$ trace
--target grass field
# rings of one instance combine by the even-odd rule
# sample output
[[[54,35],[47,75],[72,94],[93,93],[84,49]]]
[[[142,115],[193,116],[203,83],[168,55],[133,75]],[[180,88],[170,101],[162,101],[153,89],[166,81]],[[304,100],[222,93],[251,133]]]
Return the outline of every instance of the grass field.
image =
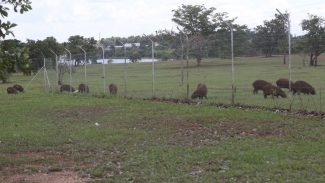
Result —
[[[31,78],[14,75],[9,84],[1,84],[0,107],[0,182],[209,182],[325,182],[325,125],[324,120],[314,117],[304,117],[259,110],[254,111],[232,108],[225,109],[201,105],[188,105],[112,97],[102,95],[101,64],[88,67],[89,78],[88,79],[92,94],[87,95],[73,94],[44,93],[42,76],[38,78],[29,85],[26,92],[16,95],[7,95],[4,88],[16,82],[25,85]],[[286,99],[263,99],[262,93],[255,97],[252,93],[251,82],[256,78],[265,79],[270,81],[274,78],[285,77],[287,71],[281,62],[281,57],[267,59],[248,58],[237,59],[236,70],[237,101],[246,104],[272,106],[286,106]],[[190,87],[192,92],[198,82],[205,82],[209,87],[208,102],[230,102],[230,94],[221,90],[230,87],[230,65],[228,60],[208,60],[200,68],[194,67],[195,63],[191,62],[190,77]],[[157,95],[163,97],[186,97],[186,86],[180,86],[180,64],[173,62],[157,62]],[[151,64],[130,64],[128,70],[128,96],[139,98],[151,96]],[[293,80],[305,79],[317,87],[322,87],[322,66],[316,68],[300,67],[297,59],[294,63]],[[107,70],[108,77],[107,84],[113,81],[119,85],[119,95],[123,97],[123,65],[111,65]],[[314,96],[301,96],[301,102],[316,109],[312,102],[319,103],[319,95]],[[80,69],[74,74],[73,83],[81,83],[83,74]],[[49,70],[51,80],[55,80],[53,73]]]

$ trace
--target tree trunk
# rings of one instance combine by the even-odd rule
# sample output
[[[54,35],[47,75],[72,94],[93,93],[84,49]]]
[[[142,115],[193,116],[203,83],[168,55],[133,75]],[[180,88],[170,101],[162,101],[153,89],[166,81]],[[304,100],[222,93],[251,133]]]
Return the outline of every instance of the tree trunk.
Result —
[[[304,68],[306,66],[305,61],[306,58],[306,54],[303,55],[302,64]]]
[[[310,57],[310,66],[314,66],[314,62],[313,55],[311,52]]]
[[[286,53],[284,53],[283,59],[283,63],[285,66],[286,62]]]
[[[201,57],[196,57],[197,65],[199,67],[201,63],[202,59]]]

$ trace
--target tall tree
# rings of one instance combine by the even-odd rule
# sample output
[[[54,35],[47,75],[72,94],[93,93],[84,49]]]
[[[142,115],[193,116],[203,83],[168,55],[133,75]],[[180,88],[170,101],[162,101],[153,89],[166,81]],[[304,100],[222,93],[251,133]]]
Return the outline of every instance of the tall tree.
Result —
[[[206,41],[207,36],[213,33],[218,26],[218,20],[223,18],[227,13],[216,13],[214,12],[216,9],[212,7],[211,8],[207,8],[202,5],[183,5],[176,10],[172,10],[173,14],[172,20],[177,24],[182,27],[183,31],[189,38],[191,44],[190,48],[192,48],[191,51],[192,54],[196,59],[198,66],[199,66],[204,55],[204,47],[206,47]]]
[[[270,57],[271,56],[276,52],[280,52],[284,53],[284,56],[286,54],[287,46],[286,42],[287,38],[287,27],[285,19],[288,15],[289,14],[284,14],[285,18],[278,14],[275,14],[275,18],[269,21],[265,20],[263,25],[258,25],[255,29],[255,34],[253,38],[253,42],[256,48],[259,48],[266,57]]]
[[[316,15],[312,15],[310,14],[308,19],[304,19],[302,22],[302,30],[307,31],[307,33],[305,36],[306,42],[306,46],[309,51],[310,55],[310,66],[317,66],[317,59],[319,55],[325,51],[325,22],[324,18],[320,17]]]

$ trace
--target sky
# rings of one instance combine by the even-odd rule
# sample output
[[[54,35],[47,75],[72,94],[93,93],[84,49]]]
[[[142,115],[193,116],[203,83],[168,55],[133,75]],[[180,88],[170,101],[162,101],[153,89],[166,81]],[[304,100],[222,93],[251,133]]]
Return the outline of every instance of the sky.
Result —
[[[65,42],[70,36],[79,35],[86,37],[94,37],[95,39],[111,37],[125,37],[146,34],[154,34],[155,31],[164,29],[176,31],[176,25],[171,21],[173,14],[172,10],[177,8],[183,4],[190,5],[203,5],[208,8],[215,7],[217,12],[228,12],[230,18],[237,17],[235,23],[248,26],[251,30],[258,25],[262,25],[264,20],[269,20],[273,18],[277,8],[283,13],[287,10],[290,14],[292,28],[291,29],[293,35],[301,35],[305,33],[301,30],[301,21],[308,18],[308,13],[320,16],[325,17],[325,0],[31,0],[33,9],[23,15],[10,12],[8,20],[19,25],[13,29],[16,39],[23,41],[27,39],[42,40],[49,36],[53,36],[60,42]],[[13,38],[9,36],[6,38]]]

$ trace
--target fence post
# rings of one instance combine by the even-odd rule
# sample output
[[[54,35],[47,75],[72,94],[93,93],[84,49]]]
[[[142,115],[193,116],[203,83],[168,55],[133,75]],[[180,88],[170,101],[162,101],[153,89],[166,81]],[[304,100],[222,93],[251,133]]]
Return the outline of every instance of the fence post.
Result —
[[[322,88],[320,85],[319,90],[319,112],[322,112]]]

